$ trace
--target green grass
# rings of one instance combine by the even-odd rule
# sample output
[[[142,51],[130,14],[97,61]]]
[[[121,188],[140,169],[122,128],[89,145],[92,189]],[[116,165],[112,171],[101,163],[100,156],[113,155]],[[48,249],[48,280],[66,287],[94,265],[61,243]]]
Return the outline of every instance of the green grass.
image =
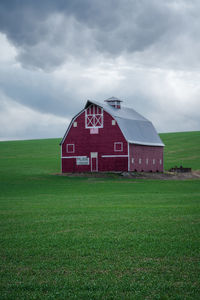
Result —
[[[188,132],[172,133],[168,133],[160,134],[161,137],[166,146],[165,145],[164,156],[165,169],[169,170],[168,169],[177,165],[178,166],[182,165],[185,167],[190,167],[195,170],[198,169],[200,170],[200,131],[197,131],[193,132]]]
[[[0,224],[1,228],[0,239],[0,299],[189,299],[199,299],[199,294],[199,212],[200,180],[171,181],[107,178],[71,178],[53,175],[60,171],[60,152],[58,139],[32,141],[0,142]],[[174,144],[180,136],[183,160],[191,163],[194,169],[200,169],[198,158],[188,160],[188,153],[192,148],[193,154],[198,155],[198,133],[191,133],[192,137],[184,137],[185,133],[161,135],[167,145],[165,155],[167,166],[172,166],[178,157],[177,153],[173,154]],[[191,147],[184,143],[186,138],[191,141]],[[194,140],[196,135],[196,145]]]

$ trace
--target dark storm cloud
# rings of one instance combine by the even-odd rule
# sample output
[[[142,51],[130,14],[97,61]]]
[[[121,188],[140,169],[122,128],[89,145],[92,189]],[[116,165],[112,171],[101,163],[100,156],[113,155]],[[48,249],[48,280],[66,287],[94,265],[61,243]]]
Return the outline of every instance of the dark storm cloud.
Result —
[[[194,25],[190,21],[191,17],[195,18],[198,24],[197,14],[195,17],[195,10],[192,4],[187,1],[135,0],[136,1],[124,0],[108,0],[104,1],[94,0],[62,0],[56,1],[46,0],[40,1],[18,0],[1,0],[0,5],[0,30],[6,34],[10,41],[18,47],[19,53],[18,59],[24,67],[33,67],[48,70],[55,68],[72,57],[76,57],[89,60],[98,53],[111,56],[118,56],[124,53],[136,53],[144,51],[154,45],[159,44],[152,55],[156,56],[156,52],[159,52],[160,47],[165,49],[163,56],[166,56],[167,49],[172,52],[170,43],[176,39],[178,44],[187,32]],[[177,53],[173,53],[175,57]]]
[[[199,0],[51,0],[0,0],[0,126],[3,132],[3,137],[37,137],[51,136],[55,124],[57,136],[63,135],[60,130],[65,122],[69,122],[72,116],[82,109],[87,99],[95,99],[101,101],[113,95],[123,99],[126,105],[134,108],[139,112],[154,122],[158,130],[164,131],[195,130],[199,129],[199,97],[200,39],[199,35],[200,21],[199,15],[200,7]],[[18,132],[11,135],[14,126],[13,117],[19,125]]]

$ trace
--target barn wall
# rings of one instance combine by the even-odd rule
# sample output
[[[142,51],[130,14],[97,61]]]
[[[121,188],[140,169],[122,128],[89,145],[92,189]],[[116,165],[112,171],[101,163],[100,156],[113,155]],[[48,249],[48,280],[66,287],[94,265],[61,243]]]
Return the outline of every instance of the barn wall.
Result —
[[[130,171],[135,171],[139,172],[143,171],[148,172],[152,171],[153,172],[160,171],[158,172],[163,172],[163,147],[155,146],[147,146],[141,145],[131,144],[129,145],[130,161]],[[155,163],[153,163],[153,160],[155,160]],[[147,161],[148,158],[148,163]]]
[[[107,155],[128,155],[128,144],[123,135],[118,125],[112,125],[112,120],[114,120],[108,113],[104,111],[103,114],[103,128],[98,128],[98,134],[91,134],[89,128],[85,128],[85,112],[81,113],[73,122],[77,122],[77,127],[72,126],[69,131],[62,145],[62,157],[68,157],[85,156],[89,157],[89,165],[76,165],[76,158],[62,158],[62,172],[91,172],[91,152],[98,152],[98,171],[128,171],[128,157],[101,157]],[[114,151],[114,142],[123,142],[123,151]],[[74,144],[75,148],[73,153],[67,153],[67,144]]]

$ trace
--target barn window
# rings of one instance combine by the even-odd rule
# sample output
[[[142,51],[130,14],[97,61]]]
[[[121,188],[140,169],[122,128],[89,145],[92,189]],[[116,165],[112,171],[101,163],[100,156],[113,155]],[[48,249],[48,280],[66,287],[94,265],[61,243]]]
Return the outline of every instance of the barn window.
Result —
[[[112,125],[116,125],[116,121],[114,120],[112,120]]]
[[[90,130],[90,134],[98,134],[99,132],[99,128],[91,128]]]
[[[146,165],[148,165],[149,160],[150,159],[146,158]]]
[[[74,153],[75,152],[75,148],[74,144],[68,144],[67,143],[66,148],[67,153]]]
[[[160,165],[162,165],[162,159],[160,159]]]
[[[77,127],[77,123],[76,121],[73,123],[73,127]]]
[[[114,145],[114,151],[123,151],[123,143],[121,142],[115,142]]]
[[[139,159],[139,164],[143,163],[142,162],[142,159],[140,157]]]
[[[155,159],[153,159],[153,165],[155,165]]]
[[[103,108],[100,107],[95,105],[90,105],[85,111],[85,127],[90,129],[93,128],[103,128]]]
[[[132,158],[132,164],[134,164],[134,158]]]

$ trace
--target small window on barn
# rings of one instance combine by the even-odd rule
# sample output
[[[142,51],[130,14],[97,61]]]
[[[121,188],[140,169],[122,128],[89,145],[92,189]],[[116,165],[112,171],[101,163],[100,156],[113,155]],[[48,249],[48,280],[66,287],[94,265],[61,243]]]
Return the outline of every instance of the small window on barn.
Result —
[[[68,144],[67,143],[66,148],[67,153],[74,153],[75,152],[75,148],[74,144]]]
[[[99,128],[91,128],[90,130],[90,134],[98,134],[99,132]]]
[[[142,159],[140,157],[139,159],[139,164],[143,163],[142,162]]]
[[[77,127],[77,123],[76,121],[73,123],[73,127]]]
[[[147,159],[146,157],[146,165],[148,165],[149,161],[148,157]]]
[[[116,121],[114,120],[112,120],[112,125],[116,125]]]
[[[160,159],[160,165],[162,165],[162,159]]]
[[[155,159],[153,159],[153,165],[155,165]]]
[[[115,142],[114,145],[114,151],[123,151],[123,143],[121,142]]]
[[[134,164],[134,158],[132,158],[132,164]]]

